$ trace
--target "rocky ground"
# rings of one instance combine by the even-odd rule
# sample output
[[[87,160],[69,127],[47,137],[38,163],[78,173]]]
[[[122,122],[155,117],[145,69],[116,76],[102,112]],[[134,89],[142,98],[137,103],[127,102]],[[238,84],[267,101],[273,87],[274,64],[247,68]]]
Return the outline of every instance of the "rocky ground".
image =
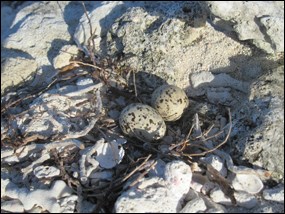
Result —
[[[18,2],[1,2],[1,211],[6,212],[200,212],[284,213],[284,2],[214,2],[86,2],[84,6],[79,2]],[[119,114],[126,105],[136,102],[150,104],[151,93],[162,84],[172,84],[184,89],[189,99],[189,105],[180,119],[174,122],[166,122],[167,132],[161,140],[151,144],[123,135],[118,123]]]

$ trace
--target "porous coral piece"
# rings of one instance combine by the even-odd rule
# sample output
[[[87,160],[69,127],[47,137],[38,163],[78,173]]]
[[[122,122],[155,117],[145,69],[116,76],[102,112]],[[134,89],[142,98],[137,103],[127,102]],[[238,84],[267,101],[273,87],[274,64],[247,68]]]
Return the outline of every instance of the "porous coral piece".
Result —
[[[181,208],[181,203],[184,197],[189,190],[192,176],[192,173],[190,167],[182,161],[174,161],[167,164],[165,168],[164,175],[164,179],[156,177],[147,178],[142,180],[139,184],[131,188],[127,191],[123,193],[117,200],[115,204],[115,211],[120,213],[127,212],[125,213],[142,212],[164,212],[173,213],[178,212]]]
[[[57,201],[57,200],[67,196],[70,196],[72,194],[72,190],[67,186],[65,182],[61,180],[58,180],[53,183],[53,186],[49,189],[39,189],[32,191],[30,191],[26,188],[20,188],[13,183],[11,182],[8,183],[5,189],[5,196],[16,199],[19,199],[23,205],[25,210],[27,211],[32,209],[35,205],[39,206],[48,211],[52,213],[57,213],[62,212],[62,208],[58,202]]]

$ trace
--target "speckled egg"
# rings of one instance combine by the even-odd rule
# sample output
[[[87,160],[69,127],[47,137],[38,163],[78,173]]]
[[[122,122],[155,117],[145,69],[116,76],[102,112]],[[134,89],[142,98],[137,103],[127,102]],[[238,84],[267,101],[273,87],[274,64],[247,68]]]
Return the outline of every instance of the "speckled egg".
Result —
[[[121,128],[124,133],[130,136],[135,137],[145,142],[149,142],[160,139],[164,136],[166,131],[166,127],[165,123],[163,119],[157,112],[157,111],[150,106],[144,104],[137,103],[131,104],[124,108],[120,115],[119,119],[119,123]]]
[[[182,116],[184,109],[188,107],[189,102],[188,98],[185,92],[180,88],[176,86],[172,85],[163,85],[158,88],[153,92],[151,100],[151,104],[153,108],[155,108],[165,121],[173,121],[177,120]]]

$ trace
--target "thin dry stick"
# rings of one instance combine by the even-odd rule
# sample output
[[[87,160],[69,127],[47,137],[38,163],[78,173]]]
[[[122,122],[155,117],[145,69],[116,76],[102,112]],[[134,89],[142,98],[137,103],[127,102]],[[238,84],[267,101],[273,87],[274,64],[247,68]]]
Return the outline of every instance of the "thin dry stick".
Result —
[[[186,137],[186,140],[189,139],[190,136],[194,127],[194,125],[193,123]]]
[[[79,64],[91,67],[101,70],[103,70],[103,69],[95,65],[93,65],[91,64],[78,61],[70,61],[70,63]]]
[[[142,164],[141,164],[137,167],[125,177],[122,181],[123,183],[125,181],[130,177],[136,172],[142,168],[143,166],[149,159],[152,155],[150,155],[152,154],[148,155],[146,159],[144,160]]]
[[[136,82],[135,75],[135,71],[133,71],[133,81],[135,93],[136,98],[137,96],[137,91]]]
[[[194,125],[193,123],[186,137],[186,140],[185,140],[183,145],[181,149],[180,148],[180,152],[184,150],[184,149],[188,143],[189,142],[189,138],[191,134],[194,127]]]
[[[169,146],[169,150],[172,150],[177,147],[181,145],[183,145],[181,149],[179,150],[181,151],[183,150],[189,141],[190,134],[191,134],[194,127],[194,124],[192,124],[191,128],[190,128],[188,133],[185,139],[186,140],[184,140],[181,142],[177,144],[175,144],[170,147]]]
[[[96,32],[93,32],[92,27],[91,21],[86,9],[84,1],[82,1],[83,9],[84,7],[84,12],[88,20],[89,25],[90,29],[90,36],[88,40],[88,47],[89,45],[88,49],[91,59],[94,65],[96,65],[95,57],[94,52],[95,54],[95,45],[94,38],[93,40],[94,34]],[[92,49],[90,46],[90,39],[92,42]]]
[[[225,140],[212,149],[206,151],[201,153],[195,154],[189,154],[189,156],[204,156],[204,155],[214,151],[219,148],[226,143],[230,135],[232,127],[232,122],[230,109],[228,107],[229,121],[230,119],[229,124],[229,130],[225,139]]]
[[[216,137],[224,132],[224,130],[220,131],[217,133],[202,140],[205,141],[206,141],[215,137]]]
[[[138,177],[135,181],[134,181],[128,186],[132,187],[138,183],[140,179],[144,177],[157,163],[155,160],[153,164],[151,164],[151,166],[147,169],[139,176]]]
[[[212,129],[213,129],[214,125],[213,123],[204,134],[206,137]]]
[[[20,103],[20,102],[30,98],[32,98],[36,96],[38,96],[42,94],[50,88],[57,80],[58,79],[54,79],[51,83],[46,86],[45,88],[41,89],[41,91],[37,92],[34,93],[28,96],[23,98],[19,98],[18,100],[14,101],[13,102],[8,104],[2,108],[1,109],[1,113],[2,113],[8,109],[12,106]]]

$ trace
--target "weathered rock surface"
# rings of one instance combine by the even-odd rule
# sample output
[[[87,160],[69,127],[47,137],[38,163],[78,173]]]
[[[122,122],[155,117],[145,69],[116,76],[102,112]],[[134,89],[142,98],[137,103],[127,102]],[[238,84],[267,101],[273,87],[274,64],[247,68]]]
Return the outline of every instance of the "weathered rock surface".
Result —
[[[275,178],[279,179],[284,177],[284,100],[284,66],[279,66],[279,67],[270,71],[263,75],[253,83],[250,92],[249,101],[245,103],[237,114],[237,118],[240,118],[234,129],[233,134],[239,129],[239,142],[236,146],[240,152],[244,153],[244,158],[253,164],[264,167],[266,169],[271,171],[275,174]]]
[[[165,81],[185,89],[190,100],[190,112],[194,108],[193,99],[197,103],[204,101],[202,111],[207,111],[214,106],[231,106],[233,125],[230,141],[232,145],[230,154],[237,165],[242,165],[243,161],[249,162],[256,166],[270,170],[277,181],[284,179],[284,66],[277,67],[279,52],[284,52],[284,2],[217,2],[209,1],[211,14],[215,16],[214,24],[205,21],[208,12],[203,2],[96,2],[86,3],[92,26],[95,31],[94,38],[96,53],[100,56],[120,57],[122,66],[130,66],[138,72],[137,81],[143,81],[147,87],[154,89]],[[32,82],[31,86],[42,86],[50,81],[56,70],[68,65],[71,56],[65,52],[77,52],[75,44],[86,53],[90,33],[89,24],[81,4],[77,2],[31,2],[27,1],[15,8],[1,7],[1,94],[6,93],[8,89],[18,92],[16,86]],[[146,178],[137,186],[125,191],[118,199],[115,207],[115,211],[178,212],[202,212],[207,208],[206,212],[236,212],[283,212],[284,185],[272,189],[268,187],[256,197],[247,193],[241,192],[236,195],[239,206],[233,207],[222,191],[212,191],[210,195],[216,202],[225,204],[226,209],[212,201],[211,207],[208,196],[192,200],[182,209],[184,194],[190,184],[188,172],[188,168],[183,172],[168,170],[164,178],[160,178],[167,167],[164,161],[157,170],[149,173],[150,178]],[[20,211],[24,208],[16,199],[3,204],[8,211]],[[277,54],[272,56],[265,55],[258,49],[239,41],[248,40],[266,52]],[[17,170],[13,169],[13,174],[9,171],[9,175],[19,183],[22,181]],[[196,181],[196,191],[203,194],[209,190]],[[83,80],[76,85],[74,93],[78,93],[85,84]],[[216,167],[224,177],[227,175],[221,164]],[[118,112],[111,110],[108,115],[116,119]],[[176,175],[186,176],[182,184]],[[124,107],[127,101],[120,99],[120,106]],[[169,144],[174,143],[174,139],[168,139],[163,140]],[[37,125],[39,129],[44,127],[41,120]],[[38,208],[33,208],[33,212],[43,212]],[[145,87],[138,87],[138,95]],[[92,174],[93,179],[98,179],[98,174]],[[67,197],[62,203],[70,204]],[[92,211],[95,205],[91,204],[88,209]],[[71,202],[72,212],[76,203]],[[224,128],[228,118],[224,118]],[[208,160],[214,165],[215,160]],[[238,38],[233,36],[236,31]],[[66,129],[70,123],[65,126],[60,123]],[[1,172],[1,179],[5,176]],[[33,184],[37,190],[37,185]]]
[[[252,40],[252,43],[263,50],[268,53],[280,52],[284,52],[284,2],[272,2],[258,1],[254,2],[248,1],[234,1],[230,2],[208,1],[208,7],[214,16],[216,16],[214,23],[221,28],[226,31],[234,31],[237,33],[239,40]]]
[[[41,85],[49,82],[51,76],[56,72],[52,64],[53,59],[57,56],[61,47],[67,44],[73,44],[72,36],[79,19],[83,11],[81,3],[63,2],[31,2],[27,1],[14,10],[12,14],[16,13],[13,20],[4,17],[7,21],[5,24],[5,32],[1,26],[1,54],[11,56],[9,52],[14,51],[14,57],[17,56],[17,69],[13,69],[10,65],[3,65],[3,61],[1,64],[1,95],[7,87],[16,86],[23,81],[22,77],[25,79],[34,77],[35,71],[37,69],[37,77],[33,83],[33,85]],[[2,10],[7,14],[11,14],[11,11],[6,7]],[[9,75],[13,75],[12,79]]]
[[[174,161],[167,164],[165,168],[164,175],[164,179],[157,177],[153,177],[142,180],[139,184],[132,187],[128,190],[122,193],[115,203],[115,212],[120,213],[133,213],[140,212],[138,213],[153,212],[164,212],[173,213],[178,212],[181,208],[181,204],[187,192],[189,191],[192,175],[190,167],[182,161]]]
[[[10,88],[16,85],[21,85],[25,82],[31,81],[33,78],[33,76],[36,72],[38,67],[36,62],[35,60],[30,58],[20,57],[18,56],[14,58],[10,55],[10,57],[2,57],[1,66],[1,94],[3,94],[6,90],[6,89]]]

